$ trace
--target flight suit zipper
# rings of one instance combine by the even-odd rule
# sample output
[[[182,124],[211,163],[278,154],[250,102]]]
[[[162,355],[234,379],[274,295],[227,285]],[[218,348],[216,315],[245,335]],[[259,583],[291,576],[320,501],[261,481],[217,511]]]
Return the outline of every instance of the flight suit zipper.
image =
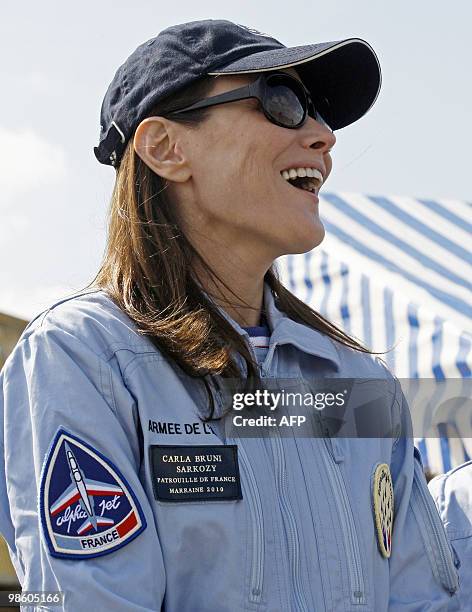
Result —
[[[295,601],[295,610],[298,612],[309,612],[303,591],[300,573],[300,542],[295,517],[289,500],[284,448],[277,427],[270,428],[269,434],[274,452],[275,463],[276,485],[282,517],[287,539],[288,553],[290,568],[293,597]],[[259,373],[261,378],[266,377],[266,373],[260,364]]]
[[[323,429],[323,439],[326,452],[322,454],[324,464],[326,468],[326,473],[330,481],[333,495],[338,512],[341,530],[345,547],[345,557],[348,567],[350,591],[350,602],[354,605],[359,605],[366,604],[366,587],[361,558],[359,542],[352,509],[343,474],[339,465],[335,458],[332,446],[332,442],[328,431]],[[322,427],[320,422],[318,426]]]
[[[276,427],[271,433],[271,438],[274,443],[276,462],[276,483],[283,520],[286,532],[294,600],[296,612],[309,612],[303,591],[300,573],[300,544],[296,522],[291,506],[288,495],[287,476],[284,451],[280,436]]]
[[[247,454],[243,446],[239,443],[238,450],[240,461],[246,475],[247,489],[247,493],[246,500],[250,510],[252,531],[251,538],[252,543],[251,550],[251,570],[249,600],[253,603],[258,603],[262,600],[264,567],[264,529],[262,505],[254,474]]]
[[[423,479],[422,468],[419,462],[415,458],[414,463],[414,474],[411,500],[412,508],[420,530],[435,578],[450,594],[454,594],[458,588],[458,576],[452,553],[452,548],[449,543],[442,523],[433,500],[426,487],[421,486],[421,479]]]
[[[264,521],[262,504],[256,480],[249,458],[241,440],[227,435],[226,440],[226,444],[236,444],[238,448],[238,456],[240,464],[245,474],[245,479],[241,481],[246,484],[243,494],[243,498],[246,502],[248,506],[251,519],[251,559],[249,601],[255,604],[259,604],[262,599],[263,591],[265,546],[264,543]],[[224,402],[219,382],[215,379],[215,389],[219,412],[222,408]]]

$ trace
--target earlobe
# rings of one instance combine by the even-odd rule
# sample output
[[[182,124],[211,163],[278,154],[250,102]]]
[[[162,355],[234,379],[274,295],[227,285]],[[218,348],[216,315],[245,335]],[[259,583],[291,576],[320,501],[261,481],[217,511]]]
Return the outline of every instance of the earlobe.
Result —
[[[136,130],[133,143],[135,152],[155,173],[170,181],[179,182],[184,182],[190,178],[191,174],[188,162],[179,141],[179,132],[176,128],[176,124],[162,117],[155,116],[146,119],[141,122]]]

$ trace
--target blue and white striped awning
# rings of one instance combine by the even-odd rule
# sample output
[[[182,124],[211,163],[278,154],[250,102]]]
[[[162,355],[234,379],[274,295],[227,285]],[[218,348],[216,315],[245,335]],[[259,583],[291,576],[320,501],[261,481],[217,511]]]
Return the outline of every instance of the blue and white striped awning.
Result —
[[[398,379],[432,378],[438,381],[454,378],[470,378],[472,367],[472,241],[471,204],[453,200],[419,200],[407,197],[366,196],[357,194],[337,193],[320,196],[320,215],[326,230],[326,237],[319,247],[306,254],[286,256],[278,260],[282,281],[301,299],[375,351],[390,349],[383,357]],[[472,457],[472,439],[447,436],[456,423],[445,423],[438,434],[437,423],[425,439],[417,441],[427,467],[434,472],[441,472]]]

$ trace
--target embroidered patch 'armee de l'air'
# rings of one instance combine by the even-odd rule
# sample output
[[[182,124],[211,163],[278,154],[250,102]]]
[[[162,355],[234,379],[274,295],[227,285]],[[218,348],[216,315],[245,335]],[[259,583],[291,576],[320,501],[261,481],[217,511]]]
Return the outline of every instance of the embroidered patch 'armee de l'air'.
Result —
[[[391,557],[394,511],[394,498],[392,481],[389,466],[384,463],[377,466],[374,473],[372,494],[373,498],[373,506],[376,530],[379,550],[384,558]]]
[[[100,556],[114,551],[131,541],[146,528],[146,523],[142,510],[136,497],[124,477],[113,463],[84,441],[61,429],[57,433],[46,459],[41,479],[40,496],[40,510],[41,522],[51,555],[62,558],[88,558]]]

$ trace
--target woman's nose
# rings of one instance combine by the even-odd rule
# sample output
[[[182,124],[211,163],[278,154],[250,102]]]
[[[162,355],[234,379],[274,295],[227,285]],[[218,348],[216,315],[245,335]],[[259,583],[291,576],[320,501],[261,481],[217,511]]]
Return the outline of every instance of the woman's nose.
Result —
[[[309,117],[302,129],[304,131],[303,138],[303,146],[309,148],[321,151],[323,153],[330,151],[334,146],[336,142],[336,138],[333,132],[327,125],[317,121],[313,118]]]

